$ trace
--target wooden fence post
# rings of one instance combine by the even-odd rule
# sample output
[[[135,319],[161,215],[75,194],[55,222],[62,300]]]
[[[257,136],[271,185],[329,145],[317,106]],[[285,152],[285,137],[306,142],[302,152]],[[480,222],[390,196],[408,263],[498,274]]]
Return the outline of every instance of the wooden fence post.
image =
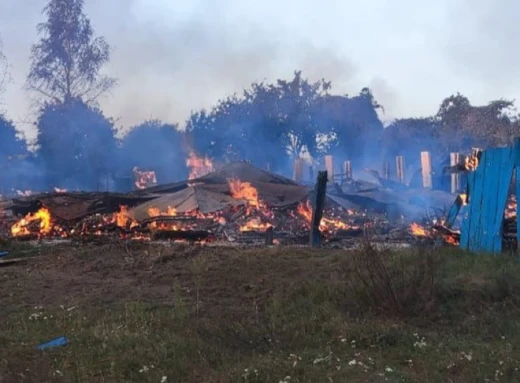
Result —
[[[329,182],[333,182],[334,180],[334,171],[333,156],[329,155],[326,155],[325,158],[325,165],[328,176],[328,180]]]
[[[389,179],[390,175],[390,169],[388,161],[384,161],[382,167],[382,178],[385,179]]]
[[[351,180],[352,178],[352,166],[351,161],[345,161],[344,164],[344,173],[346,180]]]
[[[431,157],[430,152],[424,151],[425,152],[421,152],[421,166],[422,170],[423,186],[425,188],[429,188],[431,189],[433,187],[432,176]]]
[[[318,174],[314,192],[312,198],[312,215],[310,233],[310,245],[313,247],[319,247],[320,243],[320,229],[319,227],[321,222],[326,196],[326,192],[328,176],[327,171],[319,171]]]
[[[461,177],[459,173],[452,173],[451,176],[451,193],[456,193],[460,192],[461,186]],[[460,153],[454,152],[450,154],[450,166],[453,167],[461,164],[461,157]]]
[[[404,167],[404,160],[403,156],[397,156],[396,159],[396,166],[397,178],[399,182],[404,183],[405,178]]]
[[[294,170],[293,177],[295,182],[300,183],[303,181],[303,170],[304,160],[300,158],[296,158],[294,162]]]

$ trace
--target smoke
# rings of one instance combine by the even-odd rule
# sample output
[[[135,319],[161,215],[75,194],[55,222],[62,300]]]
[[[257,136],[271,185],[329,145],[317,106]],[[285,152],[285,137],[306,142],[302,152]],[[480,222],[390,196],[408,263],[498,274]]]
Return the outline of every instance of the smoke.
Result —
[[[119,79],[119,84],[112,92],[101,99],[100,103],[105,115],[115,118],[119,127],[127,128],[150,118],[157,118],[170,123],[179,123],[181,128],[192,111],[211,107],[220,99],[248,87],[253,81],[291,79],[294,70],[303,70],[303,75],[313,81],[323,78],[332,81],[334,93],[354,94],[371,81],[360,74],[358,65],[332,42],[311,40],[292,29],[290,22],[297,16],[288,14],[285,23],[278,22],[279,18],[268,14],[262,15],[267,9],[249,10],[238,7],[238,2],[226,1],[214,5],[205,1],[193,1],[173,6],[168,1],[118,0],[105,1],[88,0],[84,8],[92,22],[96,34],[104,36],[113,48],[112,59],[106,69],[106,73]],[[29,113],[31,104],[22,88],[29,66],[30,46],[37,41],[36,24],[44,20],[40,12],[47,0],[33,0],[29,3],[10,0],[0,3],[0,14],[9,16],[5,23],[2,17],[2,28],[8,56],[13,66],[14,85],[9,89],[7,109],[20,128],[28,131],[28,139],[35,139],[34,128],[29,123],[35,119],[34,113]],[[387,101],[387,94],[394,93],[379,81],[374,81],[374,95]],[[273,4],[273,10],[281,12],[288,7]]]
[[[468,88],[463,91],[464,94],[471,93],[476,95],[471,98],[473,104],[484,104],[493,99],[508,98],[514,99],[520,85],[520,68],[517,64],[520,60],[520,52],[516,47],[520,38],[520,31],[517,26],[517,16],[520,11],[520,3],[513,0],[499,0],[491,2],[484,0],[456,0],[448,7],[449,27],[445,32],[445,38],[446,44],[443,52],[456,75],[468,83]]]

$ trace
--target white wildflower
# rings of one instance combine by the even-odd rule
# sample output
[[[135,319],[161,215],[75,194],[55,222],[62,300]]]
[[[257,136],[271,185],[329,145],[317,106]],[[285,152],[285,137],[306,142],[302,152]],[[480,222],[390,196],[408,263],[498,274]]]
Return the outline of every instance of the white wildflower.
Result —
[[[289,382],[291,378],[290,376],[286,376],[283,380],[279,381],[279,383],[289,383]]]
[[[472,359],[472,354],[471,352],[467,354],[464,352],[462,352],[461,355],[461,359],[465,358],[466,359],[469,361],[473,360]]]
[[[386,367],[385,370],[385,372],[390,373],[394,372],[393,371],[393,369],[389,367]]]
[[[167,381],[167,376],[162,376],[160,383],[166,383]]]
[[[356,359],[352,359],[354,360],[349,361],[348,365],[351,366],[353,366],[357,364],[357,363]]]
[[[145,365],[146,366],[144,366],[138,371],[141,373],[145,373],[149,371],[149,367]]]

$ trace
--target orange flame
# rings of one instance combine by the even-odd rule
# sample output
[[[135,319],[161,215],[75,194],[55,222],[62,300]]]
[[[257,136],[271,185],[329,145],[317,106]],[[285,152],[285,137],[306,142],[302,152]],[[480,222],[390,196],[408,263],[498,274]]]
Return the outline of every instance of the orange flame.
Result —
[[[69,190],[66,189],[58,188],[59,187],[54,187],[54,191],[57,193],[65,193]]]
[[[213,170],[213,164],[211,160],[207,157],[202,158],[198,156],[195,152],[191,151],[186,161],[186,165],[189,169],[189,180],[195,179],[203,176],[212,172]]]
[[[147,209],[148,215],[152,218],[162,216],[175,216],[177,215],[177,211],[174,207],[168,206],[167,211],[165,212],[161,212],[159,208],[155,207],[151,207]]]
[[[42,207],[35,213],[30,213],[23,218],[19,221],[14,224],[11,228],[11,234],[16,237],[17,236],[29,235],[31,232],[28,226],[33,221],[40,220],[39,229],[39,234],[48,234],[52,229],[52,223],[50,211],[46,208]]]
[[[479,150],[475,150],[470,156],[466,156],[464,163],[464,167],[468,170],[471,171],[475,171],[477,168],[479,164],[479,160],[478,155],[480,152]]]
[[[129,226],[129,228],[133,228],[138,226],[139,225],[137,221],[136,221],[129,215],[127,206],[123,205],[120,205],[120,211],[118,212],[113,213],[112,220],[112,222],[116,224],[118,227],[125,228]]]
[[[240,227],[240,231],[242,232],[249,231],[265,231],[271,227],[273,226],[269,223],[265,223],[261,222],[260,218],[254,218],[250,220],[245,224]]]
[[[327,231],[336,230],[346,230],[350,229],[357,228],[337,219],[322,217],[321,221],[319,226],[320,230],[329,230]],[[312,219],[312,208],[310,202],[306,200],[306,203],[300,202],[296,209],[297,213],[305,219],[309,224]],[[351,214],[354,212],[349,210],[348,213]]]
[[[413,235],[421,237],[429,237],[430,235],[429,231],[424,228],[418,224],[416,223],[412,223],[410,226],[410,230]]]
[[[263,205],[259,198],[258,190],[254,187],[248,182],[243,182],[238,179],[228,179],[228,183],[232,197],[236,199],[240,199],[247,200],[248,204],[256,208],[262,207]]]

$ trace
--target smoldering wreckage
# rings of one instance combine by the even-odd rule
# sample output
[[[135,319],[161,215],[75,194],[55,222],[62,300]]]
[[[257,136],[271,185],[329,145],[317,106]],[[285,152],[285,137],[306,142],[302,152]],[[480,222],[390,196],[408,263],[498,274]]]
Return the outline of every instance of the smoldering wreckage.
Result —
[[[366,170],[374,177],[374,182],[352,180],[350,163],[345,163],[345,173],[335,177],[326,172],[319,172],[317,184],[301,182],[302,161],[296,160],[294,180],[258,168],[246,162],[229,163],[215,169],[210,160],[191,155],[187,162],[191,170],[188,180],[171,184],[158,185],[153,171],[144,172],[134,169],[136,190],[128,193],[86,192],[70,192],[58,189],[51,193],[18,196],[0,201],[1,223],[0,237],[21,241],[51,242],[62,241],[108,241],[116,238],[131,241],[160,241],[185,242],[209,245],[314,245],[349,248],[358,247],[364,238],[387,245],[408,246],[418,242],[438,246],[458,245],[460,236],[456,221],[446,225],[446,215],[455,198],[456,203],[464,205],[467,198],[466,193],[456,196],[452,193],[427,188],[415,189],[401,182],[391,180],[375,171]],[[448,169],[456,181],[477,168],[480,152],[475,152]],[[505,240],[516,226],[516,200],[511,199],[508,204],[504,234]],[[326,166],[332,168],[329,157]]]

